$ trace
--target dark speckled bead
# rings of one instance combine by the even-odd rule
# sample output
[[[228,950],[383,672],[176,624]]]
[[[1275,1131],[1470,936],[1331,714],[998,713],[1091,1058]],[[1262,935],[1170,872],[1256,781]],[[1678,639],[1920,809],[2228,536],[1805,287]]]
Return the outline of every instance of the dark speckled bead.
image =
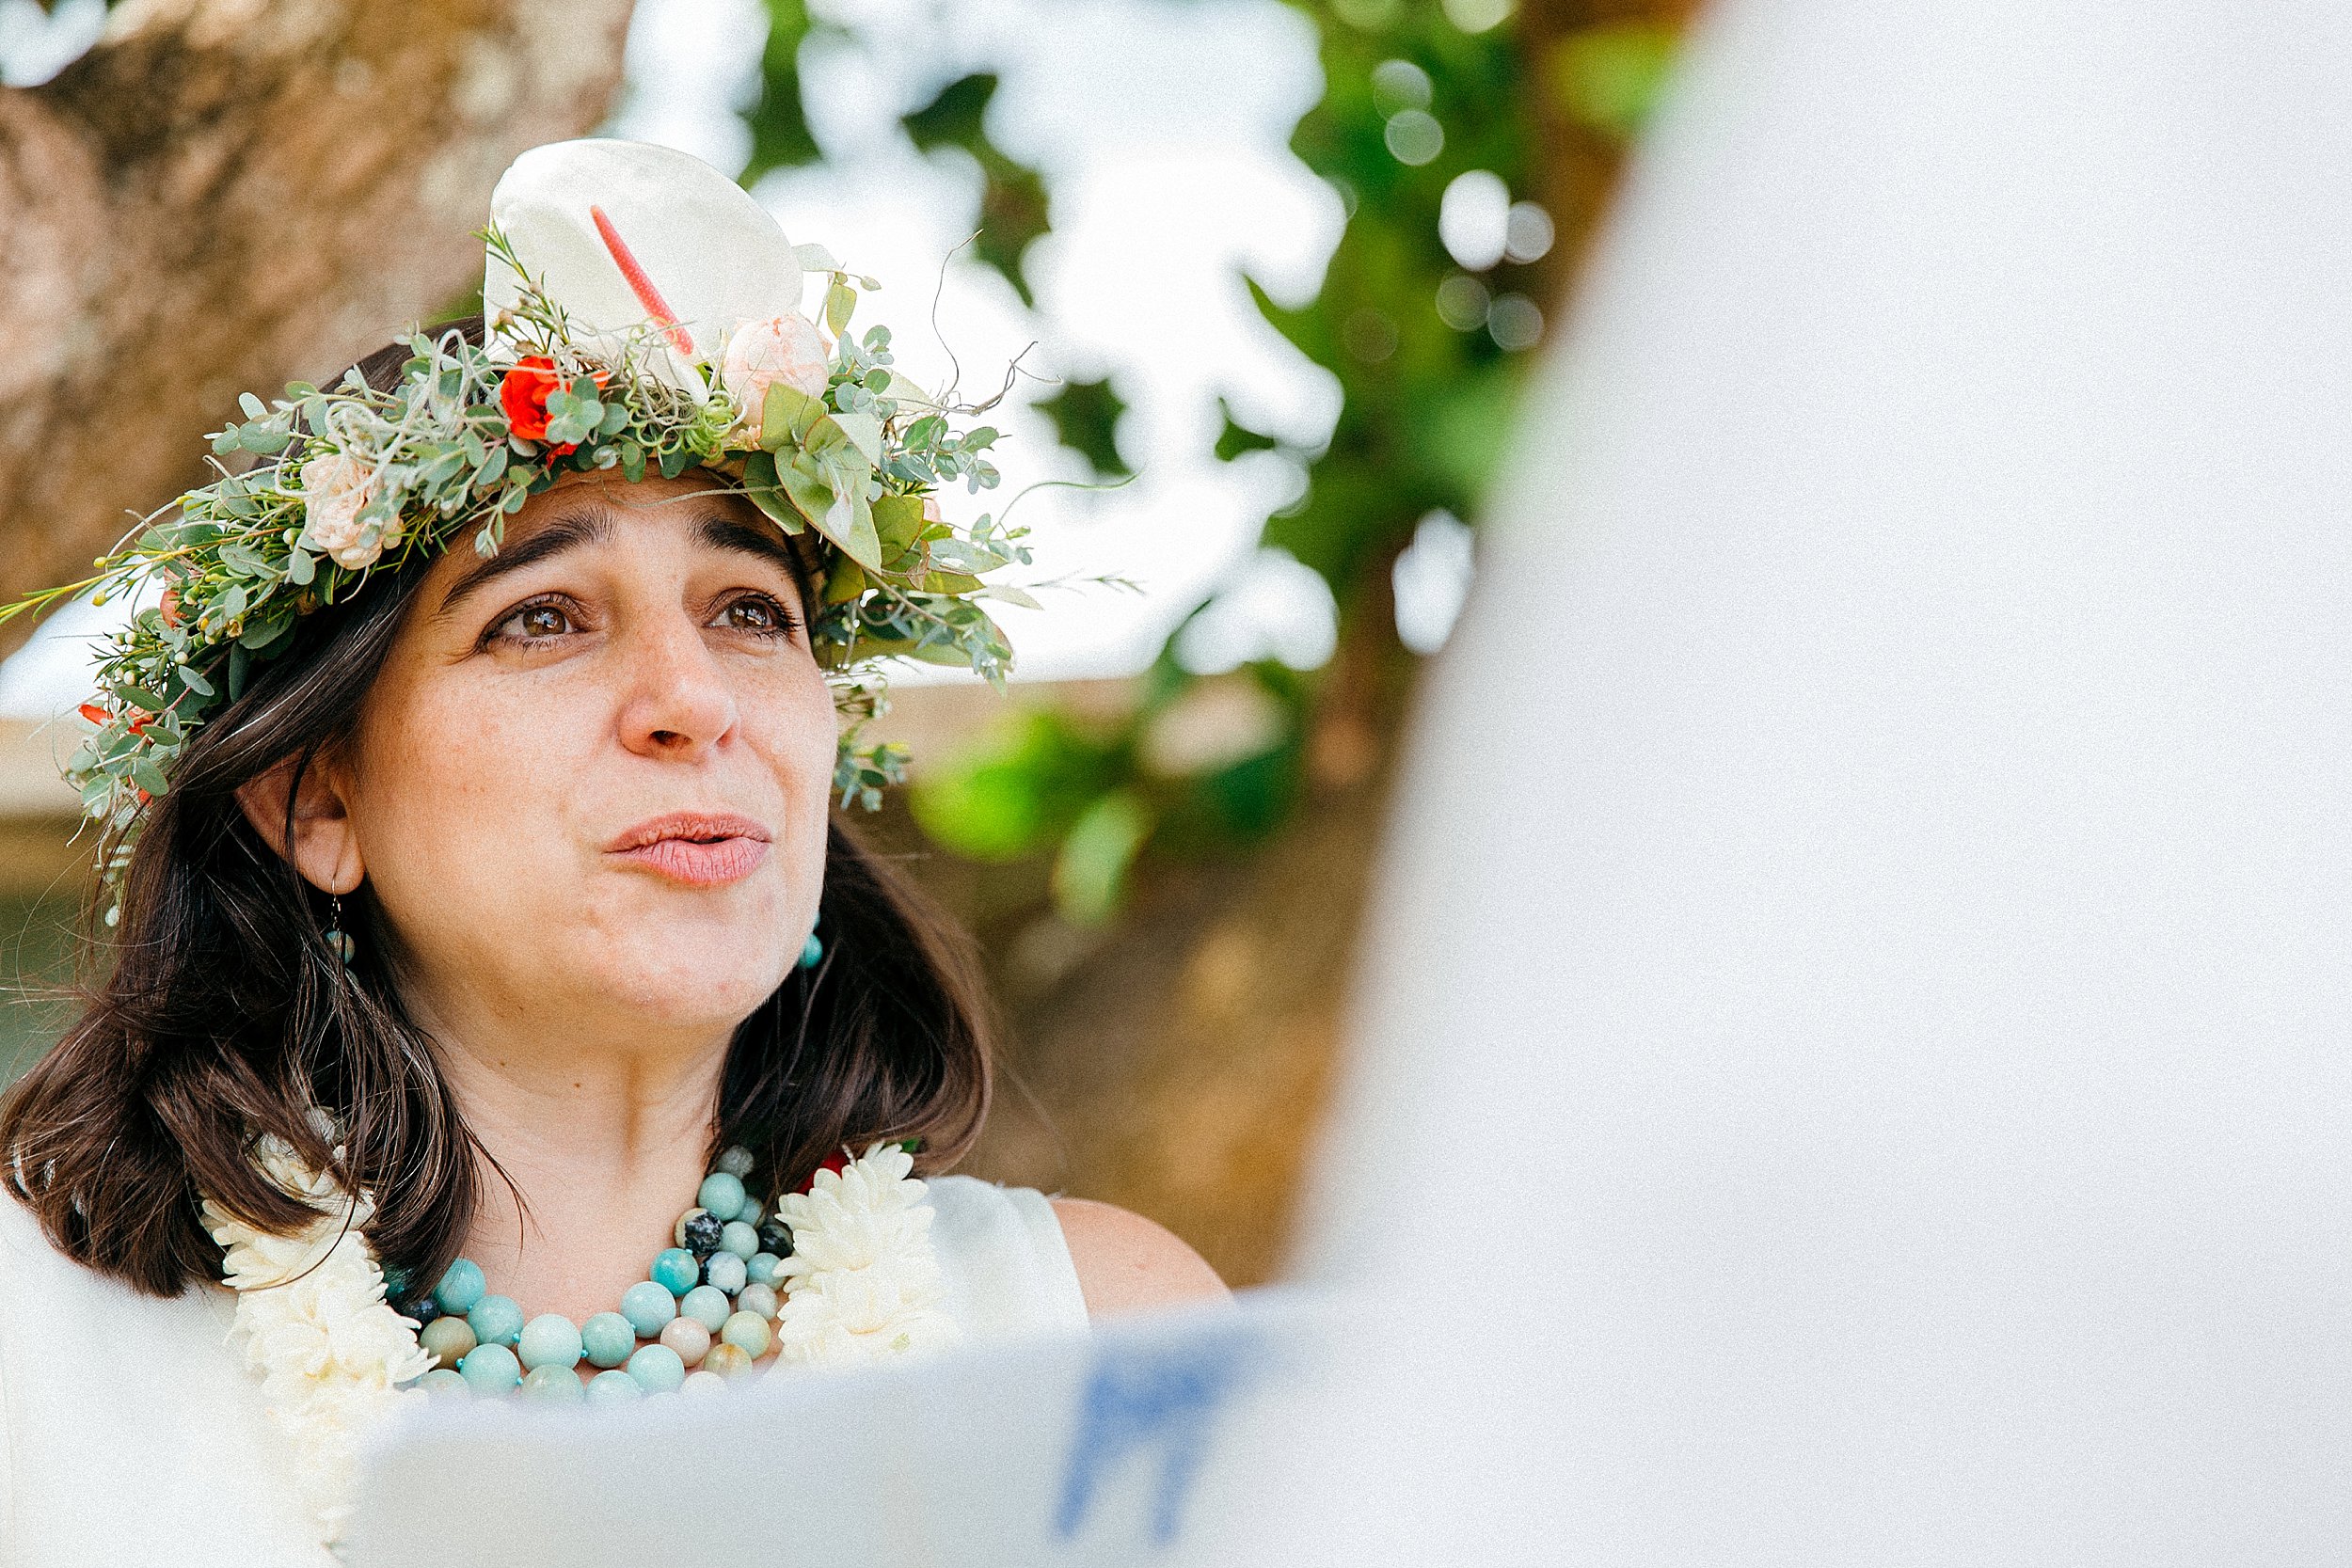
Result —
[[[699,1261],[706,1259],[719,1248],[723,1231],[723,1223],[707,1212],[698,1211],[683,1224],[683,1246]]]
[[[418,1300],[408,1303],[402,1308],[403,1314],[416,1321],[421,1329],[442,1315],[441,1309],[429,1292]]]
[[[794,1249],[791,1230],[779,1220],[771,1218],[758,1226],[758,1236],[761,1249],[779,1259],[789,1257]]]

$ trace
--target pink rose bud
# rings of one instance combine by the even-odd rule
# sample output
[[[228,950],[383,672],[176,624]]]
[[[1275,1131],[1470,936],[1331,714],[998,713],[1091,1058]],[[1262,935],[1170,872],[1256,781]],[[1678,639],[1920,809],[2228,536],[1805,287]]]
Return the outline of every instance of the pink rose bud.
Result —
[[[740,323],[729,337],[721,371],[722,386],[745,412],[745,423],[756,433],[769,387],[781,383],[812,397],[822,397],[831,373],[825,346],[812,322],[793,311],[765,320]]]
[[[329,451],[309,459],[301,468],[301,487],[305,495],[306,521],[301,542],[311,550],[325,554],[346,570],[359,570],[373,563],[386,544],[378,530],[361,523],[358,515],[374,496],[375,481],[370,467],[346,453]]]

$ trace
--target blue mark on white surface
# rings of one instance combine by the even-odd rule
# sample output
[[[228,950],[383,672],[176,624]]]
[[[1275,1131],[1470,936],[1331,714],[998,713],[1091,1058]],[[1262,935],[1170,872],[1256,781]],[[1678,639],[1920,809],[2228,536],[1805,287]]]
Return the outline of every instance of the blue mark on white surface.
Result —
[[[1247,1333],[1230,1332],[1172,1344],[1106,1347],[1099,1356],[1082,1395],[1076,1431],[1057,1514],[1057,1534],[1068,1541],[1083,1527],[1104,1478],[1134,1455],[1156,1456],[1158,1468],[1150,1525],[1155,1545],[1173,1544],[1180,1531],[1185,1497],[1206,1453],[1213,1418],[1247,1378],[1255,1340]]]

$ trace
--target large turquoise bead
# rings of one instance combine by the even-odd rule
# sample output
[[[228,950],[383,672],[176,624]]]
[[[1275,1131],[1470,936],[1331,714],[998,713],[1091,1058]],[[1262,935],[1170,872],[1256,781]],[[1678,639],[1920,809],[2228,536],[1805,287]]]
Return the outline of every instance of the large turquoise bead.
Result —
[[[521,1329],[518,1341],[519,1357],[525,1367],[531,1369],[555,1368],[568,1370],[576,1367],[585,1350],[580,1329],[563,1314],[548,1313],[533,1319]]]
[[[686,1370],[681,1356],[667,1345],[656,1343],[641,1346],[631,1356],[627,1368],[628,1373],[649,1394],[675,1392],[684,1381]]]
[[[628,1320],[639,1338],[653,1338],[677,1313],[677,1297],[663,1284],[649,1280],[631,1285],[624,1293],[620,1305],[621,1315]]]
[[[462,1316],[468,1314],[486,1291],[486,1280],[480,1266],[461,1257],[453,1262],[437,1286],[434,1293],[436,1302],[444,1313]]]
[[[768,1321],[752,1311],[738,1311],[729,1317],[723,1327],[721,1337],[723,1342],[739,1348],[755,1361],[767,1354],[772,1344],[772,1332]]]
[[[747,1200],[744,1185],[741,1178],[721,1169],[706,1177],[700,1187],[697,1200],[700,1206],[723,1222],[737,1219]]]
[[[585,1398],[590,1404],[597,1404],[635,1401],[643,1398],[645,1390],[628,1372],[617,1370],[609,1370],[596,1374],[585,1386]]]
[[[741,1219],[727,1222],[723,1228],[721,1245],[723,1250],[747,1261],[758,1252],[759,1248],[756,1227]]]
[[[651,1280],[668,1289],[674,1297],[683,1295],[696,1284],[700,1277],[700,1264],[691,1252],[679,1247],[664,1248],[656,1257],[649,1271]]]
[[[691,1290],[678,1305],[679,1314],[694,1318],[715,1336],[723,1326],[733,1308],[725,1292],[715,1286],[702,1285]]]
[[[595,1314],[581,1327],[581,1337],[585,1357],[596,1367],[616,1370],[625,1363],[635,1348],[638,1335],[630,1320],[619,1313],[608,1311]]]
[[[487,1294],[481,1297],[467,1315],[467,1320],[479,1343],[514,1346],[524,1325],[524,1316],[520,1306],[513,1298],[499,1294]]]
[[[520,1386],[523,1397],[536,1402],[561,1403],[579,1403],[584,1398],[584,1386],[573,1368],[547,1365],[532,1369],[523,1376]]]
[[[462,1399],[470,1396],[471,1386],[460,1372],[449,1368],[437,1368],[421,1377],[416,1386],[437,1400],[447,1398]]]
[[[520,1382],[522,1370],[515,1353],[504,1344],[481,1344],[466,1355],[458,1369],[476,1394],[501,1395],[515,1388]]]
[[[812,932],[804,941],[799,962],[801,968],[813,969],[821,962],[824,952],[824,944],[819,936]]]

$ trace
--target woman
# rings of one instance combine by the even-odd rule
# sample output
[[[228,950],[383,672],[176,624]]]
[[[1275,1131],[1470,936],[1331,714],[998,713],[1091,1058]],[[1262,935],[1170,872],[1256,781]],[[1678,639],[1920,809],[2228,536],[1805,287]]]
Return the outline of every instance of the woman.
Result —
[[[109,568],[107,581],[163,590],[110,651],[73,775],[106,823],[115,964],[88,1009],[0,1112],[0,1561],[315,1562],[343,1523],[358,1443],[425,1392],[602,1402],[907,1354],[1223,1291],[1184,1243],[1120,1210],[936,1176],[970,1145],[988,1101],[985,1011],[964,942],[828,815],[834,793],[868,794],[894,767],[838,740],[836,705],[871,711],[848,672],[877,654],[954,655],[993,670],[1005,650],[974,599],[980,573],[1019,554],[1000,530],[949,528],[924,498],[943,479],[986,483],[985,436],[888,371],[886,340],[847,332],[855,290],[820,252],[797,251],[732,183],[679,153],[593,141],[526,153],[493,198],[490,323],[382,351],[325,393],[299,388],[215,441],[259,461],[197,493]],[[828,273],[829,344],[796,311],[804,262]]]

